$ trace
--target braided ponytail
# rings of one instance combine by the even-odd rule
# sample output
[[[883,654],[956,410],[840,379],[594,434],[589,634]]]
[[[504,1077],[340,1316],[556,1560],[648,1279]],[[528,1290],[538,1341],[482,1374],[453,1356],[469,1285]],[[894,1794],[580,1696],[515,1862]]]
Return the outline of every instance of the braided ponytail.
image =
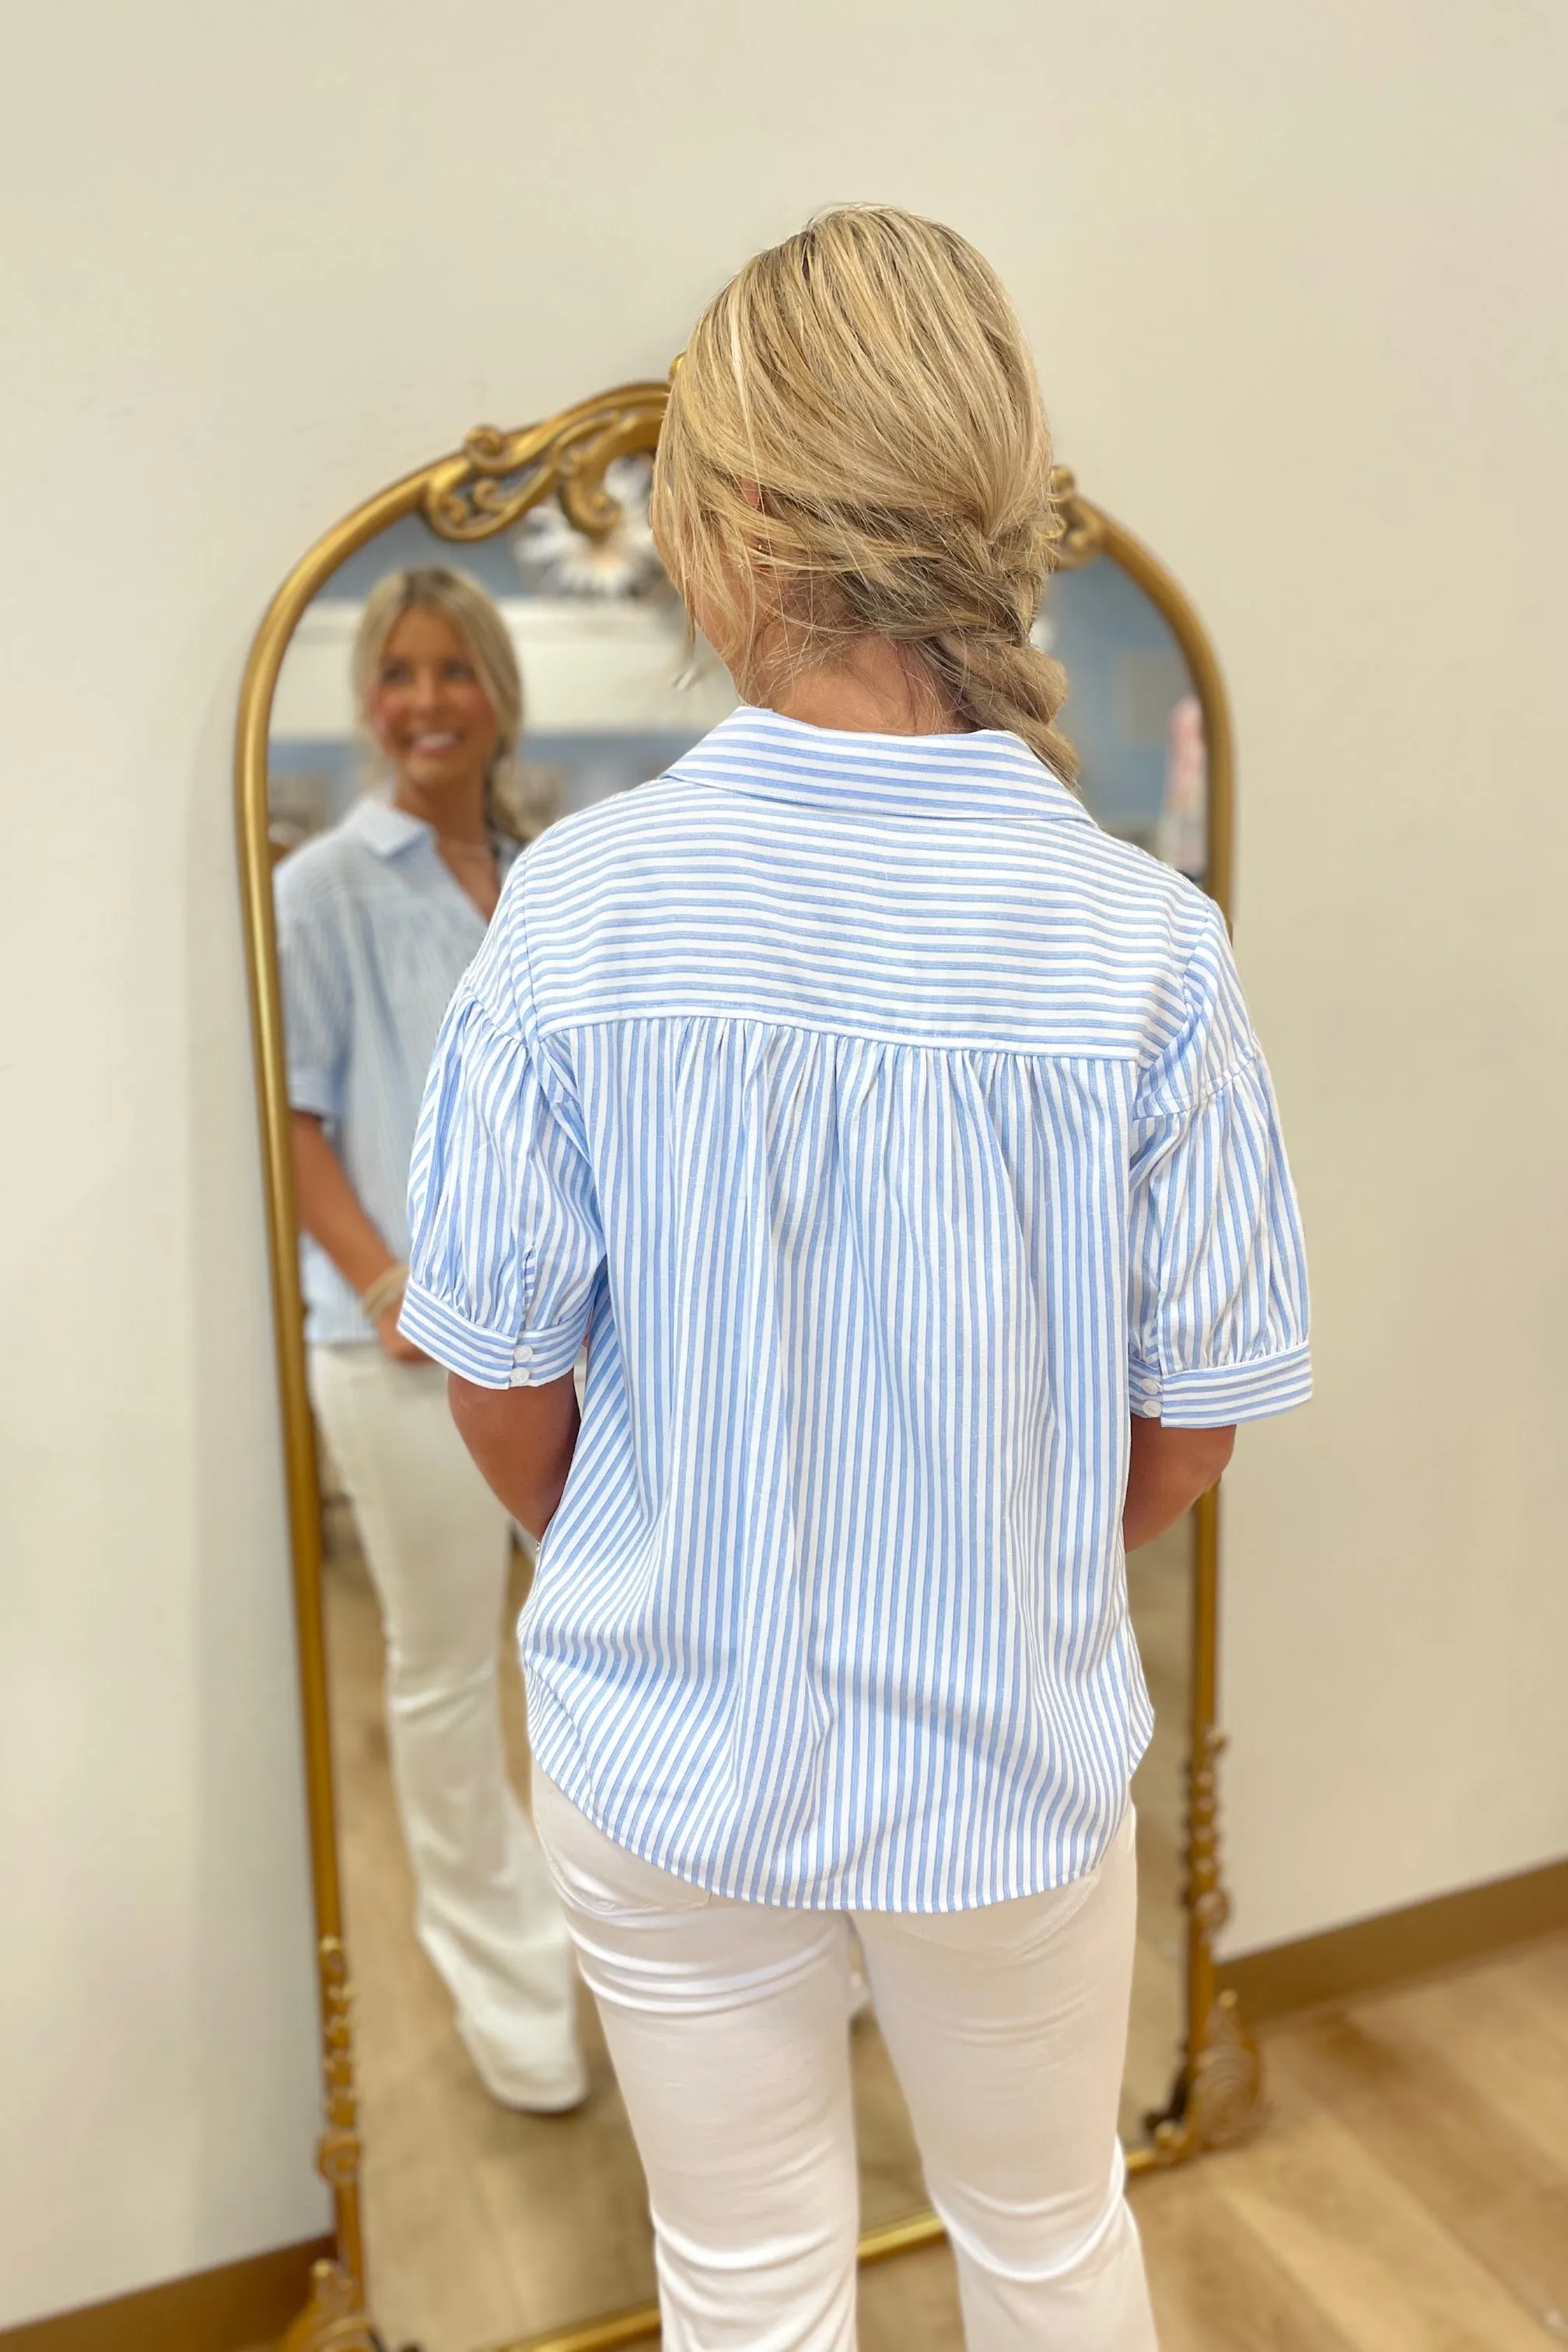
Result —
[[[651,517],[662,556],[687,601],[724,622],[727,657],[743,693],[778,687],[781,641],[793,670],[842,659],[857,640],[876,635],[904,646],[926,669],[962,724],[1015,732],[1066,782],[1077,781],[1077,756],[1055,723],[1068,688],[1064,669],[1030,642],[1057,537],[1049,437],[1028,348],[1004,289],[987,263],[955,232],[889,207],[845,207],[824,215],[790,241],[752,259],[702,315],[676,373],[656,465]]]

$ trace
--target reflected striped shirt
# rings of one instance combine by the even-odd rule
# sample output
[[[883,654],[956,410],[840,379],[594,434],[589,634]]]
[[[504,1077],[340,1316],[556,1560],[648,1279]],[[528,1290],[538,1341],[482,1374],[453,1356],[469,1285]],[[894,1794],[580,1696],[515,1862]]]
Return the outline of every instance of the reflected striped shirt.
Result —
[[[407,1333],[453,1370],[491,1388],[553,1380],[589,1345],[583,1433],[520,1629],[536,1760],[612,1840],[704,1889],[790,1906],[961,1909],[1058,1886],[1093,1868],[1119,1822],[1152,1717],[1128,1612],[1121,1528],[1132,1414],[1215,1426],[1294,1406],[1310,1389],[1304,1252],[1269,1084],[1216,908],[1184,878],[1108,835],[1016,736],[994,732],[913,739],[844,734],[742,709],[656,782],[558,824],[521,858],[441,1033],[413,1156]]]
[[[290,1108],[321,1117],[358,1199],[394,1255],[406,1254],[408,1173],[422,1092],[435,1043],[451,995],[484,938],[485,919],[442,859],[430,826],[374,791],[358,801],[338,824],[286,857],[276,869],[274,886]],[[308,1340],[314,1345],[371,1344],[375,1337],[352,1287],[316,1243],[301,1234],[300,1263]],[[505,873],[517,845],[497,837],[498,865]]]

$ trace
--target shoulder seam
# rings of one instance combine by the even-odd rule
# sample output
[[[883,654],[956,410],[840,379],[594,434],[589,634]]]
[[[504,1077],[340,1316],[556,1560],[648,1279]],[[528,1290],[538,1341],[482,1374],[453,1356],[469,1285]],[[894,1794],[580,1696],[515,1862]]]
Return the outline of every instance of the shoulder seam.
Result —
[[[1256,1040],[1246,1053],[1230,1064],[1221,1075],[1194,1094],[1162,1109],[1132,1114],[1134,1122],[1141,1126],[1152,1125],[1163,1120],[1191,1118],[1201,1112],[1229,1088],[1261,1059],[1261,1046]]]
[[[837,1023],[816,1023],[779,1013],[718,1009],[707,1004],[676,1004],[656,1010],[560,1016],[548,1022],[538,1020],[536,1033],[540,1045],[574,1033],[693,1021],[758,1027],[805,1035],[850,1040],[906,1051],[937,1055],[952,1054],[991,1055],[1004,1060],[1068,1062],[1138,1066],[1136,1051],[1087,1045],[1021,1045],[975,1037],[916,1038],[887,1034],[885,1029]]]

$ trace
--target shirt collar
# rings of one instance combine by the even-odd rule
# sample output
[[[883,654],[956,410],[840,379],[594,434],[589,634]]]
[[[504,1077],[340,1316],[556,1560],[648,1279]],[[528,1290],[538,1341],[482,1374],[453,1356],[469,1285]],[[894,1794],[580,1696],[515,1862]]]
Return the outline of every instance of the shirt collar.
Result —
[[[395,858],[423,840],[438,855],[435,832],[429,824],[394,804],[385,787],[370,789],[355,801],[341,824],[343,830],[353,833],[371,852],[385,860]],[[505,835],[491,835],[500,873],[503,878],[520,851],[520,845]]]
[[[387,859],[398,856],[420,840],[434,844],[434,834],[428,824],[393,804],[384,790],[372,790],[360,796],[342,821],[342,829],[353,834],[377,856]]]
[[[834,810],[941,820],[1075,818],[1092,823],[1081,803],[1017,735],[997,730],[926,736],[865,734],[821,728],[749,705],[733,711],[667,772],[733,793]]]

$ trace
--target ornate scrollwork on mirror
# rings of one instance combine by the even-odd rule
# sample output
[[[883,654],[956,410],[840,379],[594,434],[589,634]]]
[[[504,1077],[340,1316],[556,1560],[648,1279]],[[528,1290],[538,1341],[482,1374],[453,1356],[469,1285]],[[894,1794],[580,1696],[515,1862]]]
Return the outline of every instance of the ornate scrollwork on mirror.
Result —
[[[557,496],[568,521],[589,539],[600,539],[621,520],[622,504],[605,488],[605,473],[616,459],[653,449],[668,393],[666,384],[641,383],[607,394],[546,423],[509,433],[485,425],[468,434],[459,453],[432,468],[424,485],[421,503],[426,519],[439,537],[458,542],[484,540],[511,525],[551,496]]]
[[[491,583],[531,668],[529,743],[546,747],[555,804],[627,782],[682,725],[694,737],[720,712],[713,692],[684,719],[648,666],[679,646],[679,616],[616,549],[627,528],[626,460],[646,461],[657,444],[668,387],[652,382],[618,388],[523,430],[475,429],[461,446],[370,499],[317,542],[281,587],[257,634],[237,720],[237,801],[297,1619],[323,2037],[324,2119],[317,2162],[332,2192],[338,2252],[286,2340],[286,2352],[375,2352],[416,2334],[427,2352],[604,2352],[658,2332],[639,2178],[607,2060],[591,2046],[589,2105],[568,2120],[515,2115],[487,2101],[457,2046],[434,1979],[416,1948],[378,1712],[379,1623],[311,1420],[274,891],[279,857],[343,807],[353,719],[330,681],[346,674],[344,631],[380,571],[456,549],[497,552],[514,533],[517,575]],[[1259,2062],[1232,2000],[1217,1993],[1214,1943],[1226,1915],[1218,1821],[1215,1697],[1220,1507],[1211,1494],[1175,1536],[1135,1557],[1129,1589],[1163,1727],[1135,1790],[1146,1834],[1145,1910],[1123,2117],[1131,2170],[1168,2166],[1244,2136],[1259,2110]],[[1228,908],[1233,763],[1225,695],[1214,653],[1190,604],[1156,559],[1062,472],[1058,572],[1039,626],[1073,680],[1065,721],[1085,754],[1085,794],[1103,821],[1171,856]],[[855,2029],[868,2263],[938,2239],[875,2022]],[[524,577],[528,520],[550,510],[585,544],[587,585],[621,592],[578,604]],[[479,2199],[502,2247],[490,2290],[468,2299],[430,2271],[485,2272],[471,2205]],[[425,2073],[386,2089],[392,2045],[428,2051]],[[514,1773],[527,1775],[519,1691],[505,1699]],[[447,2179],[454,2209],[430,2219],[435,2175]],[[401,2208],[396,2171],[430,2164]]]

